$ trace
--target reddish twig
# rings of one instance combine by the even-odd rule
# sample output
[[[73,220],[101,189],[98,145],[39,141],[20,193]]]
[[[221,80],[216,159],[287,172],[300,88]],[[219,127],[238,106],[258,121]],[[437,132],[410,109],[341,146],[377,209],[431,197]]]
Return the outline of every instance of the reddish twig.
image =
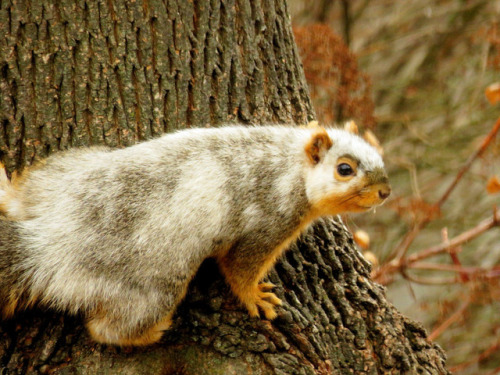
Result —
[[[450,248],[457,247],[475,238],[494,227],[500,226],[500,218],[497,210],[495,209],[493,215],[479,223],[477,226],[457,236],[450,240],[440,244],[418,252],[408,257],[406,263],[413,263],[420,260],[428,258],[432,256],[446,252]]]
[[[448,252],[451,258],[453,264],[459,267],[459,269],[460,269],[462,265],[458,256],[458,253],[461,252],[462,247],[458,246],[459,247],[448,247]],[[447,228],[443,228],[442,232],[443,242],[449,244],[449,241],[448,232]],[[469,281],[469,276],[465,273],[460,271],[460,278],[463,283]]]
[[[450,371],[453,373],[464,370],[474,364],[484,360],[500,350],[500,339],[498,341],[485,350],[473,359],[450,368]],[[489,374],[491,375],[500,373],[500,367],[499,367]]]
[[[460,261],[458,256],[458,252],[461,251],[461,247],[460,247],[456,249],[454,248],[449,251],[450,256],[454,265],[458,266],[460,270],[462,265]],[[466,272],[462,271],[459,271],[461,281],[465,283],[465,282],[469,281],[469,278]]]
[[[398,271],[400,272],[405,268],[411,268],[414,263],[433,256],[447,252],[451,249],[456,248],[465,243],[477,237],[487,231],[495,227],[500,226],[500,216],[497,210],[495,208],[493,215],[489,218],[482,221],[475,227],[458,235],[450,240],[446,240],[440,244],[420,251],[407,257],[398,258],[382,266],[373,272],[372,277],[379,282],[385,283],[384,282],[388,275]]]
[[[479,275],[484,274],[485,277],[492,276],[497,277],[497,275],[500,275],[500,268],[496,267],[489,269],[484,268],[480,267],[473,267],[460,265],[460,266],[455,265],[418,262],[411,265],[411,269],[428,270],[442,271],[451,272],[461,273],[475,275]]]
[[[441,207],[446,200],[447,200],[451,193],[467,171],[469,170],[473,162],[480,156],[484,153],[500,129],[500,118],[498,118],[495,124],[490,132],[483,141],[480,147],[472,154],[458,173],[455,179],[448,188],[436,204],[436,206]]]
[[[454,277],[444,278],[423,278],[411,275],[405,272],[402,272],[403,277],[407,280],[412,282],[415,283],[423,285],[445,285],[456,284],[458,278]]]
[[[485,375],[496,375],[500,374],[500,366],[498,367],[487,374]]]
[[[433,341],[443,333],[448,327],[459,319],[463,314],[469,305],[470,304],[470,300],[468,298],[467,300],[463,302],[455,312],[436,328],[435,328],[428,337],[429,341]]]
[[[452,192],[476,159],[483,154],[496,136],[500,129],[500,118],[498,118],[490,132],[485,138],[478,149],[471,155],[459,171],[455,178],[448,188],[438,201],[434,204],[435,210],[431,210],[432,213],[439,212],[444,202],[448,199]],[[394,257],[390,257],[391,261],[395,259],[398,263],[400,259],[404,258],[415,238],[420,232],[432,219],[433,215],[428,214],[416,223],[415,224],[412,229],[406,235],[392,253]],[[385,271],[382,266],[380,272]]]

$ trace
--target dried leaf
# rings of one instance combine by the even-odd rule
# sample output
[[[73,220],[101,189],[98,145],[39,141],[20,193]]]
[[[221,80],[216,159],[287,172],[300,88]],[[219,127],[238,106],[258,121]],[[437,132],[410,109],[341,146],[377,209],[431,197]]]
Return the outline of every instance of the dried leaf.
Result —
[[[428,203],[421,199],[416,198],[408,201],[401,199],[394,199],[389,203],[393,203],[392,207],[396,210],[399,215],[404,218],[409,218],[413,222],[417,222],[421,220],[434,220],[441,216],[440,208],[434,204]]]
[[[492,176],[488,181],[486,188],[487,192],[490,194],[495,194],[500,192],[500,181],[498,177],[496,176]]]
[[[372,129],[376,123],[374,116],[374,105],[371,92],[371,81],[367,74],[361,72],[358,66],[356,55],[347,47],[340,36],[335,33],[331,27],[325,24],[312,24],[302,27],[294,27],[295,40],[298,47],[316,114],[320,124],[338,123],[345,118],[353,119]]]
[[[379,263],[378,259],[374,253],[370,251],[367,251],[363,253],[363,255],[367,261],[368,261],[372,264],[374,268],[378,267]]]
[[[361,230],[358,230],[354,233],[353,238],[354,240],[357,244],[359,246],[363,249],[365,249],[369,248],[370,244],[370,238],[369,234],[365,231]]]
[[[498,82],[490,85],[486,88],[485,93],[486,97],[490,103],[491,104],[493,105],[500,101],[500,82]]]

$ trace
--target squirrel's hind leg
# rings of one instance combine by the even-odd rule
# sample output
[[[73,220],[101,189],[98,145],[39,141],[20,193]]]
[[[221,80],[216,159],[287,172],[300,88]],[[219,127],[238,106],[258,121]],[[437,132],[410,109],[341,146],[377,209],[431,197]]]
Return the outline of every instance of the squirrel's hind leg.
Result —
[[[159,341],[164,333],[171,325],[173,312],[167,314],[151,325],[146,327],[130,327],[130,323],[122,317],[109,316],[105,312],[101,311],[90,317],[86,324],[88,330],[93,339],[99,343],[116,345],[121,346],[143,346],[153,344]]]
[[[156,285],[152,283],[147,288],[137,289],[138,281],[134,287],[127,288],[127,284],[123,284],[119,294],[116,298],[107,298],[105,302],[101,302],[88,309],[86,326],[94,340],[100,343],[123,346],[143,346],[153,344],[160,340],[165,330],[169,329],[172,323],[172,318],[178,305],[186,293],[189,281],[188,274],[170,275],[171,279]],[[120,296],[127,296],[126,300]]]

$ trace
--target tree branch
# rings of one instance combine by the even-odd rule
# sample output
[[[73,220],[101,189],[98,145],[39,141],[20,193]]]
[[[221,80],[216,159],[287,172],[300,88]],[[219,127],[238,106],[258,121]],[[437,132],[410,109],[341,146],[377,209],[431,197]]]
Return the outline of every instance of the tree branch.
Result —
[[[434,340],[442,334],[448,327],[459,319],[463,314],[469,305],[471,300],[467,299],[468,300],[464,301],[454,313],[440,325],[432,331],[429,337],[430,340]]]
[[[435,213],[440,211],[443,204],[449,197],[460,181],[476,159],[483,154],[496,136],[500,129],[500,117],[499,117],[489,133],[485,138],[478,149],[471,155],[459,171],[454,180],[438,201],[434,204],[435,210],[431,210],[421,219],[415,223],[413,227],[406,235],[399,244],[392,252],[392,256],[388,258],[393,260],[391,261],[384,266],[381,266],[377,272],[375,277],[384,272],[387,272],[386,265],[390,270],[396,265],[401,263],[401,259],[405,257],[412,243],[423,228],[431,221],[433,216],[430,212]]]
[[[465,232],[464,232],[450,240],[445,240],[440,244],[420,251],[406,258],[402,257],[397,258],[376,270],[372,273],[372,277],[377,281],[383,283],[387,280],[387,275],[409,268],[419,268],[413,266],[417,262],[429,258],[436,255],[444,253],[465,243],[479,236],[492,228],[500,226],[500,216],[495,208],[493,215],[489,218],[482,221],[475,227]],[[455,265],[456,269],[461,269]],[[462,272],[465,268],[461,268]],[[415,233],[413,231],[409,233]]]

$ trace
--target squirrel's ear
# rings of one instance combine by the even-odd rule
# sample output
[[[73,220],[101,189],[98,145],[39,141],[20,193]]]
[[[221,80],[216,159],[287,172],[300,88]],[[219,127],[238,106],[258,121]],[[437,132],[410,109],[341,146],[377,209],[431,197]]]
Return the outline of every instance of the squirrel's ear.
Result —
[[[312,134],[310,140],[306,143],[305,148],[305,152],[308,158],[312,165],[315,165],[319,163],[330,148],[332,147],[333,143],[330,137],[327,132],[324,128],[318,127]]]
[[[344,130],[345,130],[349,132],[357,135],[359,133],[358,128],[355,122],[351,120],[351,121],[346,122],[344,125]]]
[[[314,129],[315,128],[319,127],[319,122],[316,120],[312,120],[314,121],[310,121],[306,126],[308,128]]]

